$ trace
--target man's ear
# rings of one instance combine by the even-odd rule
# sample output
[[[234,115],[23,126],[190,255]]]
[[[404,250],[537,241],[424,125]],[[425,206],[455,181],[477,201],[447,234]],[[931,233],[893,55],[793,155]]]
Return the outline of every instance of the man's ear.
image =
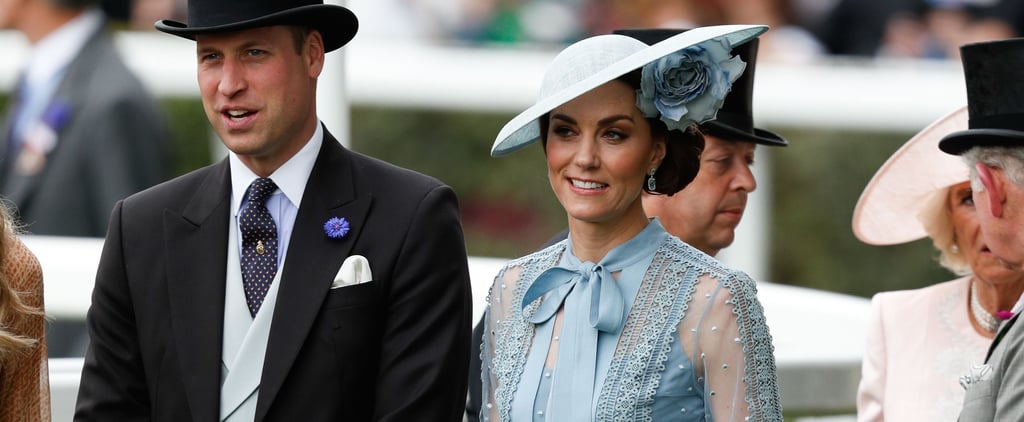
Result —
[[[318,30],[310,30],[305,41],[304,58],[307,62],[310,74],[309,76],[316,79],[321,73],[323,69],[325,60],[325,50],[322,35]]]
[[[998,218],[1002,217],[1006,193],[1003,184],[1003,180],[995,175],[991,168],[984,164],[980,163],[976,163],[976,170],[980,180],[987,194],[990,211],[993,217]]]

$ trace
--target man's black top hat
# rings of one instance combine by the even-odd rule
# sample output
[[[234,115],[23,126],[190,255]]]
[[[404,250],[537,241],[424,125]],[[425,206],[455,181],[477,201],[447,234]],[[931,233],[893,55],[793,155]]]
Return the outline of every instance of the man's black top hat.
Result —
[[[752,98],[758,41],[756,38],[748,42],[734,48],[733,53],[738,55],[746,64],[746,68],[743,73],[734,83],[715,119],[701,124],[702,130],[713,135],[727,140],[746,141],[773,146],[787,146],[788,142],[780,136],[770,131],[754,127],[752,113]],[[632,37],[650,45],[654,44],[686,30],[680,29],[622,29],[613,31],[613,33]]]
[[[155,23],[156,30],[194,40],[197,34],[226,32],[278,25],[292,25],[309,27],[320,31],[324,41],[325,52],[330,52],[344,45],[354,37],[358,29],[358,20],[350,10],[341,6],[323,4],[323,0],[188,0],[187,10],[188,24],[166,19]]]
[[[1024,61],[1024,37],[1004,40],[969,44],[960,47],[967,91],[968,129],[949,134],[940,141],[939,148],[949,154],[960,155],[975,146],[1024,146]]]

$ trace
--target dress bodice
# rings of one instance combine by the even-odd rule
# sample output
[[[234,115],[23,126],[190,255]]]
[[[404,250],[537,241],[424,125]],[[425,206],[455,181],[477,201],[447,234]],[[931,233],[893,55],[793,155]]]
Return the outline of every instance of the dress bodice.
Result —
[[[600,263],[581,263],[572,254],[571,239],[507,264],[498,275],[489,295],[483,351],[483,420],[501,421],[542,420],[651,420],[719,420],[781,420],[772,344],[753,282],[746,274],[728,269],[714,259],[667,234],[656,219],[635,238],[613,249]],[[613,304],[608,303],[611,296],[621,296],[622,314],[616,321]],[[547,280],[552,272],[566,271],[558,284]],[[604,269],[614,279],[594,279]]]

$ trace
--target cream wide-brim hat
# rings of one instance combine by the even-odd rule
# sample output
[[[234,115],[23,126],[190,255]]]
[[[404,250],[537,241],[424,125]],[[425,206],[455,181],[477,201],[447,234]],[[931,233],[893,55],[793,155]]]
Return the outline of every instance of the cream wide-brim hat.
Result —
[[[853,231],[857,238],[866,243],[874,245],[891,245],[913,241],[928,236],[920,217],[928,207],[941,203],[935,196],[946,195],[949,187],[969,180],[968,168],[959,157],[942,152],[938,147],[939,141],[948,134],[966,129],[968,125],[967,107],[962,107],[935,121],[912,137],[883,164],[866,186],[855,208],[853,218]]]
[[[742,44],[769,30],[766,25],[722,25],[694,28],[650,46],[634,38],[623,35],[600,35],[584,39],[567,47],[554,58],[545,74],[538,99],[535,104],[512,119],[501,129],[492,147],[491,155],[496,157],[508,154],[524,147],[540,139],[539,118],[557,107],[578,97],[602,85],[658,59],[678,51],[715,39],[725,42],[731,48]]]

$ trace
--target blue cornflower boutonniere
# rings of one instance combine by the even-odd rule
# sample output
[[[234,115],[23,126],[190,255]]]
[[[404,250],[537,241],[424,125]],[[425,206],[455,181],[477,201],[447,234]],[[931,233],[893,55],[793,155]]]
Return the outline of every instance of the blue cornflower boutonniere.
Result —
[[[62,99],[55,99],[39,118],[29,124],[21,138],[21,152],[17,154],[16,167],[18,173],[22,175],[35,175],[45,167],[48,155],[55,147],[58,141],[58,132],[69,122],[71,115],[71,105]]]
[[[324,225],[325,234],[332,239],[340,239],[346,236],[350,230],[350,223],[343,217],[331,217]]]

